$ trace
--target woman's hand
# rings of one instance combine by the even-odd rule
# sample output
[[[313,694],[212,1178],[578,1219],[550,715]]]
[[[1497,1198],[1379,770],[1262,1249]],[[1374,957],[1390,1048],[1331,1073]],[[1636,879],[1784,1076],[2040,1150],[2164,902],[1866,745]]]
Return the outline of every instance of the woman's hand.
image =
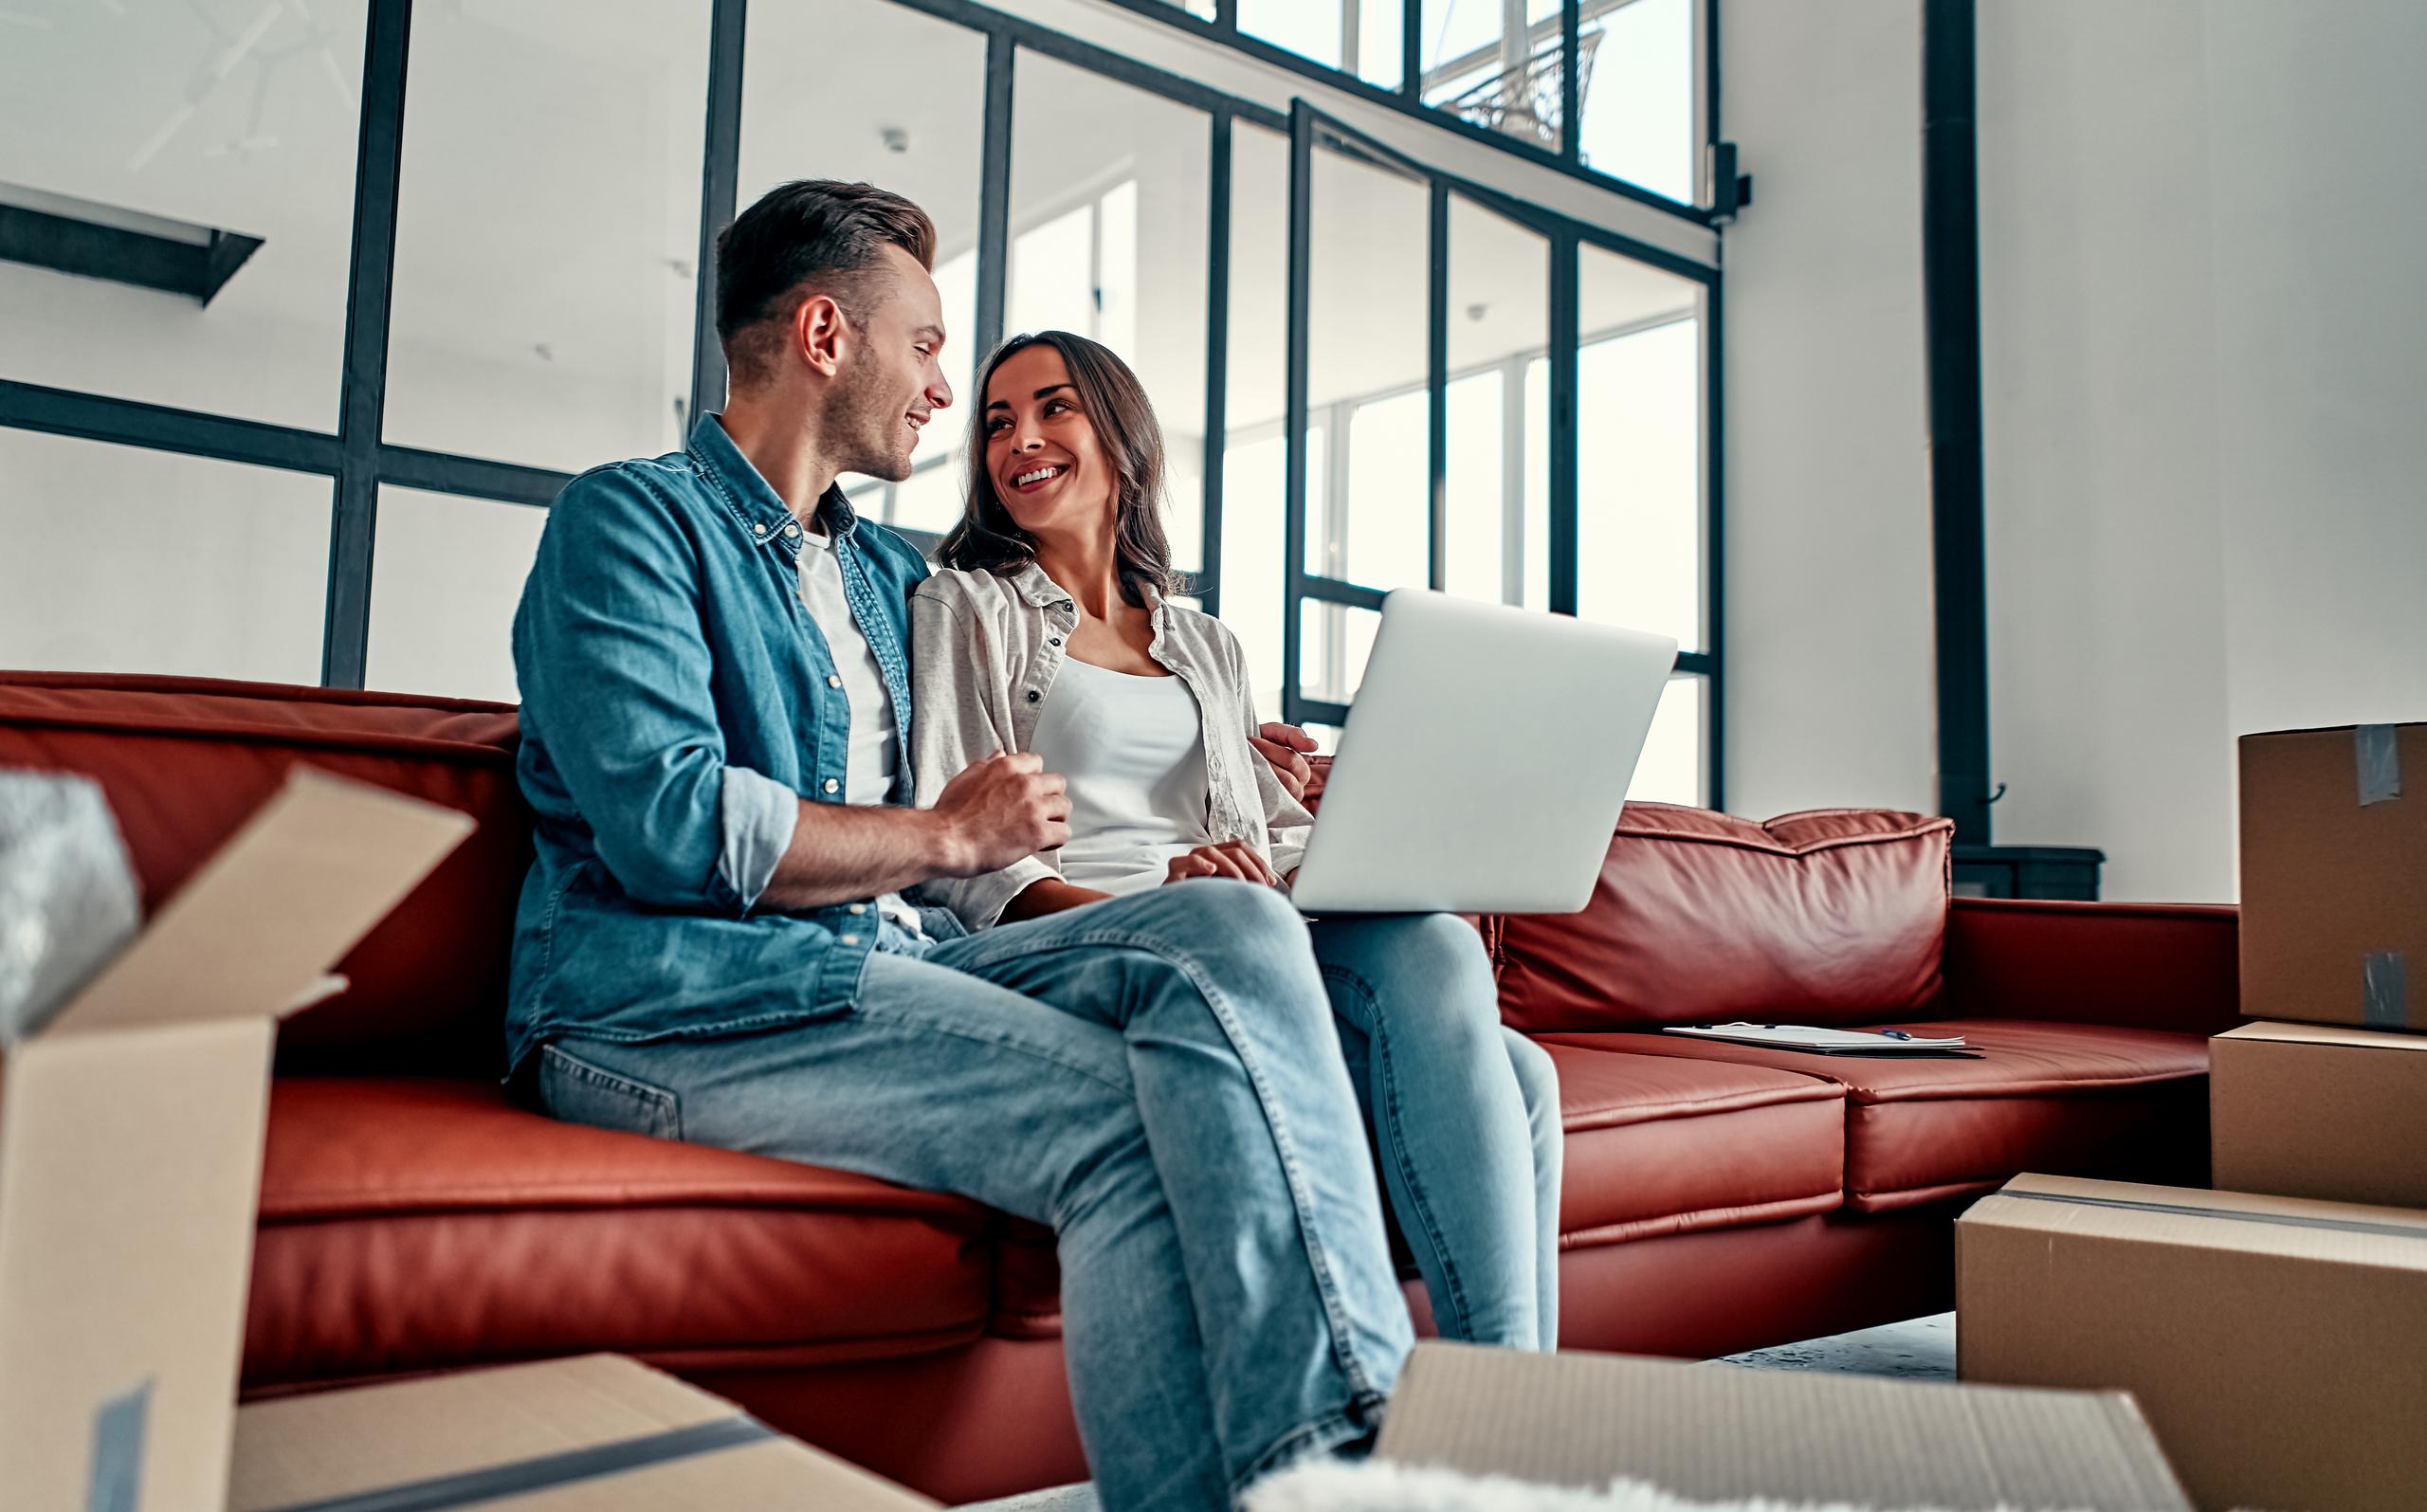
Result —
[[[1317,749],[1317,741],[1303,729],[1284,723],[1267,722],[1249,738],[1251,745],[1268,761],[1284,789],[1302,803],[1322,793],[1322,777],[1306,757]]]
[[[1285,886],[1264,857],[1249,841],[1232,840],[1200,847],[1185,854],[1173,858],[1167,865],[1166,884],[1198,877],[1228,877],[1275,887]]]

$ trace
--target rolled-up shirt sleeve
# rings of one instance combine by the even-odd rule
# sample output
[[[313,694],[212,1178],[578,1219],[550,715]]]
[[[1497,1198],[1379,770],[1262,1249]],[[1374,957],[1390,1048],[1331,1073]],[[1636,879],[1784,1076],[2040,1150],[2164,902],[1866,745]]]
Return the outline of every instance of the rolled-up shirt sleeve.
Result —
[[[795,832],[802,798],[789,787],[750,768],[729,765],[722,769],[721,821],[723,842],[719,863],[721,882],[750,908],[767,888]]]
[[[670,510],[640,481],[611,468],[576,478],[555,503],[517,618],[517,668],[526,716],[544,739],[546,756],[594,842],[600,860],[628,896],[649,905],[741,917],[766,884],[757,869],[770,848],[780,857],[772,782],[752,772],[734,781],[711,689],[712,656],[701,628],[701,579],[693,545],[673,522]],[[782,822],[786,845],[797,806]]]
[[[951,586],[941,577],[928,579],[911,597],[914,802],[932,808],[946,783],[973,763],[1010,749],[1009,733],[989,708],[1006,699],[1007,675],[997,673],[981,621],[959,613],[943,597]],[[1060,870],[1046,857],[1031,856],[993,872],[966,878],[935,878],[918,889],[925,902],[947,908],[971,931],[993,926],[1012,900],[1036,882],[1060,877]]]

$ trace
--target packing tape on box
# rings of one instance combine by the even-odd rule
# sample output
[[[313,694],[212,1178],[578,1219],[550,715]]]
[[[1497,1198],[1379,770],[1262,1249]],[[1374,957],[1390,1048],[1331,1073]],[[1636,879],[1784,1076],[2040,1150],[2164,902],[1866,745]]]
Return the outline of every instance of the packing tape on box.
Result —
[[[2427,1222],[2412,1225],[2255,1212],[2198,1206],[2054,1193],[2003,1191],[1990,1194],[1996,1196],[2282,1226],[2406,1238],[2427,1243]]]
[[[150,1378],[129,1392],[102,1402],[94,1412],[92,1456],[84,1512],[137,1512],[140,1503],[140,1482],[153,1382]]]
[[[2400,952],[2380,952],[2367,954],[2363,959],[2363,1022],[2371,1029],[2400,1029],[2410,1023],[2405,956]]]
[[[2363,807],[2398,799],[2402,795],[2396,727],[2384,723],[2355,726],[2354,737],[2360,805]]]
[[[291,1504],[277,1512],[438,1512],[611,1475],[775,1438],[775,1430],[750,1418],[737,1415],[657,1433],[370,1491]]]

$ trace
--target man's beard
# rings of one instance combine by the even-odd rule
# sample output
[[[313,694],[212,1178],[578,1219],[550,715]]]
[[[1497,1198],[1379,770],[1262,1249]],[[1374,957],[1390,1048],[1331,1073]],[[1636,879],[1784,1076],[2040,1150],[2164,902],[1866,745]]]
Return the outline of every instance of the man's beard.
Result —
[[[885,392],[883,376],[867,362],[852,363],[829,391],[821,416],[823,438],[840,471],[899,482],[909,476],[916,433],[907,426],[906,407],[893,402]]]

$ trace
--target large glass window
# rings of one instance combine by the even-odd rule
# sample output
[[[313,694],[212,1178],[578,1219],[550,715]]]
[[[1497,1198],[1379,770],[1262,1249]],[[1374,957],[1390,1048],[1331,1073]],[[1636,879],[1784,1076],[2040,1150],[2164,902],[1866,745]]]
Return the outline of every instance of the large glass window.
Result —
[[[1301,685],[1306,699],[1345,705],[1354,701],[1382,618],[1379,611],[1308,600],[1302,605]]]
[[[13,6],[0,25],[0,209],[88,227],[72,272],[0,259],[0,377],[326,432],[338,428],[363,64],[362,6],[97,4]]]
[[[513,701],[518,696],[510,642],[511,624],[547,518],[540,508],[397,487],[382,487],[374,572],[366,682],[369,687]]]
[[[1361,156],[1318,143],[1313,157],[1308,365],[1309,422],[1324,426],[1332,454],[1320,457],[1309,437],[1308,472],[1324,467],[1331,484],[1322,516],[1307,500],[1307,571],[1382,591],[1429,583],[1428,428],[1427,417],[1430,191],[1426,182]]]
[[[1428,333],[1431,191],[1428,182],[1355,151],[1317,142],[1312,158],[1305,562],[1309,574],[1380,591],[1430,584]],[[1309,602],[1301,616],[1300,687],[1305,697],[1340,702],[1363,663],[1359,625],[1352,610],[1338,604]]]
[[[1558,151],[1562,141],[1563,30],[1559,0],[1423,0],[1419,53],[1423,67],[1421,100],[1468,121],[1547,150]]]
[[[320,675],[332,482],[327,478],[146,449],[0,428],[0,666],[44,670],[141,672],[311,683]]]
[[[879,184],[919,203],[938,228],[935,277],[948,332],[942,365],[956,402],[926,429],[914,455],[913,478],[897,485],[872,480],[851,485],[856,507],[888,524],[941,533],[959,518],[961,503],[956,455],[976,406],[970,392],[979,353],[976,319],[987,42],[984,34],[902,7],[861,0],[794,0],[753,9],[745,33],[746,66],[737,204],[743,209],[781,182],[812,176]],[[905,87],[899,68],[914,59],[919,87]],[[838,57],[865,61],[867,66],[828,67]]]
[[[1699,675],[1674,675],[1665,687],[1629,789],[1630,799],[1700,806],[1708,802],[1706,699],[1708,680]]]
[[[1142,69],[1117,79],[1048,53],[1031,20],[913,0],[798,0],[752,8],[738,79],[709,78],[712,34],[739,12],[706,0],[598,7],[573,0],[427,0],[404,39],[359,5],[110,4],[46,7],[0,64],[0,211],[82,214],[107,232],[186,247],[218,284],[188,295],[0,261],[0,376],[66,389],[47,418],[112,443],[0,431],[0,665],[183,671],[514,698],[508,630],[557,472],[679,445],[692,400],[703,146],[743,207],[789,178],[867,180],[908,194],[933,216],[955,401],[904,481],[844,480],[864,514],[913,531],[943,532],[958,518],[981,290],[1001,292],[1003,330],[1072,329],[1107,344],[1140,373],[1165,434],[1174,561],[1239,635],[1261,716],[1336,720],[1360,682],[1382,591],[1419,586],[1674,633],[1688,651],[1652,731],[1637,795],[1705,796],[1718,673],[1707,615],[1706,283],[1600,247],[1619,238],[1457,177],[1317,111],[1309,160],[1301,533],[1288,535],[1291,145],[1251,100],[1232,102],[1228,249],[1209,246],[1215,93]],[[1238,31],[1524,144],[1688,198],[1695,186],[1700,9],[1689,0],[1582,0],[1578,117],[1560,119],[1564,44],[1559,0],[1175,0],[1200,18],[1234,13]],[[389,344],[343,373],[357,144],[402,137],[397,203],[374,172],[370,224],[396,224]],[[1207,380],[1224,373],[1221,537],[1206,536]],[[155,434],[155,417],[80,396],[120,396],[266,423]],[[383,434],[334,436],[348,383],[385,376]],[[990,64],[1013,70],[1011,118],[986,118]],[[127,519],[138,537],[179,542],[126,567]],[[739,151],[710,130],[715,119],[739,96]],[[1002,246],[981,246],[981,205],[1001,210]],[[989,143],[1008,155],[1006,183],[983,184]],[[1228,306],[1218,364],[1204,312]],[[376,526],[344,507],[376,486]],[[1580,344],[1554,347],[1573,311]]]
[[[1237,15],[1240,31],[1383,88],[1396,88],[1402,80],[1404,62],[1402,0],[1238,0]]]
[[[1588,246],[1578,255],[1578,612],[1586,617],[1674,636],[1687,651],[1704,647],[1703,372],[1698,284]]]
[[[1583,0],[1579,39],[1579,152],[1584,165],[1688,205],[1696,201],[1697,155],[1695,5],[1692,0]]]
[[[1543,598],[1528,596],[1527,562],[1547,556],[1546,517],[1538,521],[1529,501],[1547,502],[1547,479],[1535,485],[1527,470],[1545,465],[1549,417],[1546,391],[1536,398],[1526,373],[1548,349],[1549,242],[1540,233],[1453,193],[1449,200],[1449,266],[1444,503],[1444,588],[1464,596],[1547,608]]]
[[[1210,120],[1202,112],[1034,52],[1021,51],[1015,68],[1006,334],[1057,328],[1090,337],[1115,351],[1138,374],[1155,410],[1167,448],[1167,522],[1176,567],[1190,573],[1202,568]]]
[[[604,8],[575,0],[465,0],[459,5],[416,7],[409,64],[384,435],[391,443],[570,470],[677,447],[688,427],[710,0]]]
[[[1235,124],[1232,131],[1226,412],[1222,523],[1215,580],[1220,614],[1240,640],[1261,720],[1279,719],[1283,688],[1284,543],[1289,146],[1286,137],[1252,125]],[[1309,515],[1316,514],[1320,475],[1310,478]],[[1321,433],[1309,433],[1309,456],[1322,455]]]

